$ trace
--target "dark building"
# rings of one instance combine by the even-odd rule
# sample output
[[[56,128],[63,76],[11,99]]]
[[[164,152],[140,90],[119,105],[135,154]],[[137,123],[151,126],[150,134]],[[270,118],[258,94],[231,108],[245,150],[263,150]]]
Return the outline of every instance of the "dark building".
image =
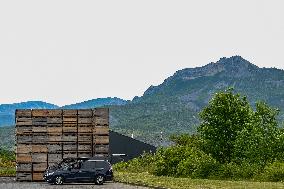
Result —
[[[111,162],[114,163],[121,161],[127,161],[134,158],[138,157],[144,153],[145,152],[154,152],[156,151],[156,147],[151,145],[132,138],[118,133],[113,131],[108,132],[110,136],[109,147],[109,153],[111,156]]]

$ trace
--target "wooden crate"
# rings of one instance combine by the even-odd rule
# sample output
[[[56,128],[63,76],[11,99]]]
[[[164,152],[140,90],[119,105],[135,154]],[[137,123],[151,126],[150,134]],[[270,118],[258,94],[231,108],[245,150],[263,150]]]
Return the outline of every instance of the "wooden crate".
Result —
[[[49,153],[48,156],[48,164],[53,163],[60,163],[58,162],[62,161],[62,153]]]
[[[32,156],[32,161],[35,162],[39,163],[44,162],[42,163],[47,162],[47,153],[33,153]]]
[[[78,124],[92,124],[93,122],[93,118],[92,117],[88,117],[88,118],[85,117],[81,118],[83,117],[78,117]]]
[[[79,109],[78,112],[78,117],[92,117],[93,115],[93,111],[90,109]]]
[[[43,162],[41,163],[33,163],[33,172],[44,172],[46,170],[47,166],[47,162]]]
[[[49,144],[47,145],[48,151],[48,153],[61,153],[62,151],[62,145],[60,144]]]
[[[28,144],[17,144],[16,151],[17,154],[27,154],[32,152],[32,146]]]
[[[77,158],[77,153],[73,153],[65,152],[63,154],[63,159],[66,158]]]
[[[62,126],[60,125],[55,125],[57,126],[54,125],[52,126],[48,126],[47,129],[47,133],[50,134],[58,134],[62,133]]]
[[[73,110],[69,109],[71,110],[63,110],[63,116],[66,117],[76,117],[77,115],[77,110]]]
[[[86,133],[78,133],[78,142],[92,142],[92,137],[93,139],[92,134]]]
[[[16,130],[16,134],[18,135],[31,134],[32,132],[32,126],[31,125],[29,126],[21,126],[17,125]]]
[[[65,142],[77,142],[77,133],[64,133],[62,137],[62,140]]]
[[[97,135],[109,135],[109,127],[101,126],[96,126],[94,130],[94,134]]]
[[[71,132],[75,133],[73,132],[77,133],[77,125],[69,125],[71,126],[67,125],[64,125],[63,128],[63,132],[67,133]]]
[[[96,117],[95,120],[95,125],[98,126],[108,126],[109,124],[109,120],[106,118],[100,117]]]
[[[32,163],[17,163],[16,166],[16,171],[19,172],[32,172]]]
[[[60,133],[56,133],[58,134],[49,134],[48,137],[48,142],[51,143],[61,143],[62,141],[62,134]]]
[[[38,126],[33,125],[32,128],[33,133],[42,133],[47,132],[47,127],[42,125],[36,125]]]
[[[28,144],[32,142],[32,134],[25,134],[27,135],[23,134],[19,134],[16,136],[17,144]]]
[[[109,109],[107,108],[97,108],[93,110],[93,113],[94,117],[99,117],[108,118],[109,116]]]
[[[35,126],[47,126],[47,117],[33,117],[32,120],[32,124]]]
[[[63,117],[63,124],[77,124],[77,117]]]
[[[63,146],[63,151],[77,151],[77,144],[75,143],[64,143]]]
[[[31,163],[32,161],[32,157],[30,153],[20,154],[19,152],[16,156],[16,162],[19,163]]]
[[[45,173],[41,172],[33,172],[32,176],[32,180],[35,181],[42,181],[43,179],[43,174]]]
[[[93,130],[93,126],[89,124],[79,124],[78,127],[78,133],[87,133],[91,134]]]
[[[16,175],[16,181],[32,181],[32,173],[22,172],[17,172]]]
[[[48,151],[47,145],[46,144],[40,145],[42,144],[33,144],[32,147],[32,152],[35,153],[47,153]]]
[[[53,109],[55,110],[48,110],[47,115],[49,117],[62,117],[63,113],[63,110],[59,110]]]
[[[48,135],[46,134],[39,133],[37,134],[33,134],[33,137],[32,142],[36,144],[39,143],[39,144],[42,143],[47,143],[48,139]]]
[[[95,138],[95,144],[109,144],[109,136],[107,135],[102,135],[104,136],[98,135],[97,135],[93,138]]]
[[[63,122],[63,121],[62,117],[47,117],[47,124],[49,125],[58,124],[62,124]]]
[[[109,153],[109,145],[94,145],[94,153],[97,154],[105,154]]]
[[[48,110],[44,109],[33,109],[32,112],[32,116],[35,117],[47,117],[48,115]]]
[[[16,120],[16,125],[19,126],[28,126],[32,125],[32,118],[21,117],[17,117]]]
[[[31,117],[32,115],[32,111],[30,110],[18,110],[17,108],[15,115],[16,113],[16,117],[19,117],[17,118],[22,117]]]
[[[79,143],[78,146],[78,151],[87,151],[91,152],[92,150],[92,144],[90,143]]]

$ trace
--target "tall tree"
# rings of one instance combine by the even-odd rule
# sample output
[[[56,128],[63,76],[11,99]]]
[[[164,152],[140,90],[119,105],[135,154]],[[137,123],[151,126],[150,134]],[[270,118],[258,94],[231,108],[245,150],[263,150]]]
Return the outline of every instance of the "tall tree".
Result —
[[[228,89],[227,91],[223,92],[216,93],[209,103],[210,104],[200,112],[201,124],[198,129],[198,133],[199,132],[203,141],[203,150],[208,153],[212,155],[215,159],[222,163],[229,162],[232,160],[234,153],[234,144],[237,138],[238,133],[243,130],[246,126],[251,120],[253,115],[253,111],[246,97],[242,97],[238,94],[234,94],[232,89]]]

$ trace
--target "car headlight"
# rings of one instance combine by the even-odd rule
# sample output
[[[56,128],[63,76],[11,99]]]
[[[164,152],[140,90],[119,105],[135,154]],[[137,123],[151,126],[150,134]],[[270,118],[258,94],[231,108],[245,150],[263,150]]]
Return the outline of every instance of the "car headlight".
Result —
[[[54,173],[55,172],[51,172],[47,173],[47,176],[53,175]]]

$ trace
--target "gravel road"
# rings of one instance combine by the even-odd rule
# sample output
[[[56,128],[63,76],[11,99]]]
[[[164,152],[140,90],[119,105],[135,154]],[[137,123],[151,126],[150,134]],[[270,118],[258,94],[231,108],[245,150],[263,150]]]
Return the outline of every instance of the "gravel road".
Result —
[[[14,177],[0,177],[0,189],[147,189],[146,187],[134,186],[124,184],[120,183],[108,182],[104,183],[104,185],[97,185],[86,183],[79,183],[59,185],[51,185],[47,183],[41,182],[16,182]]]

